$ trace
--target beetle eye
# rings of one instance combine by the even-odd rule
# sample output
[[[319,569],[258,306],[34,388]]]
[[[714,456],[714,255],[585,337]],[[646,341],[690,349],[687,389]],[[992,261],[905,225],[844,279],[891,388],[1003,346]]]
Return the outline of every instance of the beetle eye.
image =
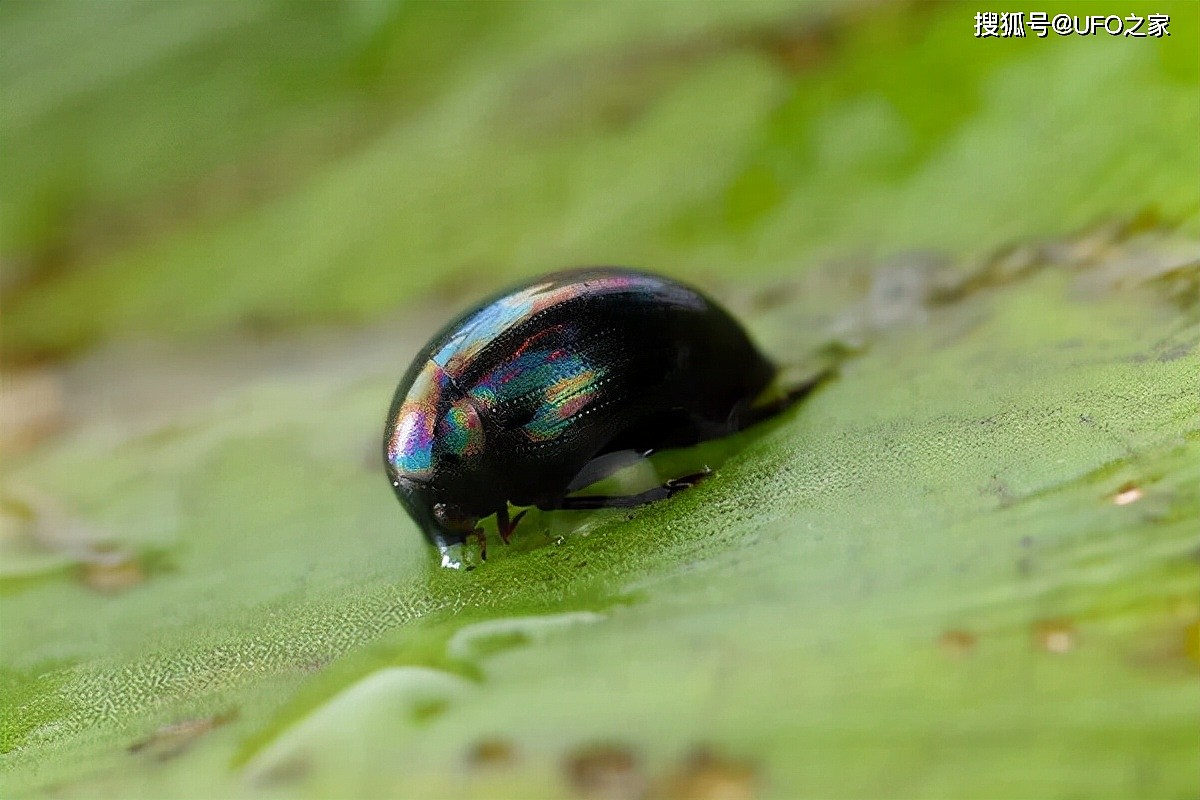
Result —
[[[457,506],[445,503],[435,503],[432,510],[436,521],[445,528],[456,529],[473,529],[476,520]]]
[[[437,449],[442,456],[453,456],[460,459],[481,454],[484,446],[484,433],[479,415],[472,403],[464,397],[449,407],[437,425]]]

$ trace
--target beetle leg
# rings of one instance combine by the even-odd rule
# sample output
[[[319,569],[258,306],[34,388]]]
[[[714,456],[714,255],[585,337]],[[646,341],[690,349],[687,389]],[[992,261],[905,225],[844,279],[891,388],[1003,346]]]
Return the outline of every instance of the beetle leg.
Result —
[[[507,503],[505,503],[496,511],[496,522],[497,530],[503,542],[508,545],[512,527],[509,519]]]
[[[589,461],[576,475],[567,487],[567,494],[576,491],[612,475],[640,461],[651,454],[653,450],[624,449],[603,454]]]
[[[740,404],[731,412],[728,424],[729,430],[734,431],[743,430],[776,415],[804,399],[823,384],[837,375],[836,367],[827,367],[822,371],[787,389],[783,395],[758,405],[746,405]]]
[[[710,477],[714,472],[706,466],[701,471],[667,481],[665,485],[672,494],[694,486],[706,479]]]
[[[570,496],[561,498],[556,501],[538,506],[541,510],[586,510],[604,508],[634,507],[666,499],[683,490],[692,487],[712,474],[711,469],[667,481],[663,485],[637,494],[614,496],[610,495]]]
[[[510,519],[509,517],[507,503],[496,512],[497,526],[498,533],[505,544],[509,543],[512,534],[520,520],[526,513],[527,509],[521,511]]]
[[[468,536],[467,538],[473,538],[478,542],[480,559],[482,561],[486,561],[487,557],[487,549],[486,534],[482,528],[475,528]]]

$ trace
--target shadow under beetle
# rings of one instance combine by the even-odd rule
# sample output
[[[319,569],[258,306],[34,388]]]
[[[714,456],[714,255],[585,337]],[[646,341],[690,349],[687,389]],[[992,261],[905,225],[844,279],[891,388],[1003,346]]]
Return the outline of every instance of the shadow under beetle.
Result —
[[[384,439],[385,470],[400,501],[441,554],[443,567],[462,568],[462,544],[472,536],[485,543],[477,522],[495,513],[499,533],[506,543],[524,512],[510,518],[509,505],[547,510],[632,506],[663,499],[704,476],[687,476],[639,494],[624,496],[570,496],[576,491],[657,450],[685,446],[734,433],[781,410],[812,387],[814,380],[768,403],[755,403],[773,383],[777,371],[731,315],[697,290],[661,276],[623,268],[592,268],[548,274],[497,295],[450,323],[421,350],[399,384],[388,414]]]

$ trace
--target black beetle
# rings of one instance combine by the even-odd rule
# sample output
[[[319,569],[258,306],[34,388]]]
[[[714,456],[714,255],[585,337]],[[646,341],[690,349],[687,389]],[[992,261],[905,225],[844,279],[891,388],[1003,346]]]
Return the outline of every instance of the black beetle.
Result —
[[[461,567],[461,545],[469,536],[485,542],[477,522],[495,513],[500,534],[506,542],[524,511],[509,519],[509,505],[549,510],[638,505],[668,496],[701,476],[690,476],[632,496],[569,496],[574,492],[651,451],[689,445],[735,432],[779,410],[812,384],[765,403],[754,404],[772,384],[777,370],[726,311],[693,288],[660,276],[623,268],[593,268],[553,273],[505,291],[450,323],[419,352],[397,389],[388,414],[384,440],[384,464],[397,497],[441,554],[443,566]]]

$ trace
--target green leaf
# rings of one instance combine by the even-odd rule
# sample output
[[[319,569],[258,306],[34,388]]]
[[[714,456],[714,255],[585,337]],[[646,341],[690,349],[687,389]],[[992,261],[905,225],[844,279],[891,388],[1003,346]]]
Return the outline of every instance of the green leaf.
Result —
[[[6,3],[4,70],[23,77],[0,130],[19,154],[5,259],[27,270],[5,284],[4,349],[13,360],[77,352],[6,380],[6,418],[42,420],[5,458],[0,617],[0,767],[7,796],[291,796],[522,797],[870,797],[1181,796],[1194,791],[1200,656],[1200,385],[1200,141],[1194,5],[1171,5],[1171,38],[975,40],[967,7],[584,6],[571,15],[552,5],[158,9],[107,6],[92,23]],[[789,371],[835,358],[839,374],[797,408],[740,436],[654,459],[660,476],[713,467],[713,477],[667,501],[627,512],[529,514],[509,548],[493,541],[486,565],[465,574],[443,570],[392,496],[377,460],[383,412],[407,361],[441,320],[505,279],[572,262],[633,262],[693,279],[723,298]],[[278,144],[285,156],[241,195],[91,240],[92,219],[132,220],[171,190],[202,198],[221,165],[251,163]],[[223,118],[218,138],[183,135],[218,98],[262,107]],[[360,134],[305,159],[304,129],[335,120]],[[180,143],[166,149],[132,147],[133,111]],[[51,42],[81,47],[62,71],[50,69]],[[160,87],[170,103],[148,107],[145,87]],[[65,140],[88,158],[58,164]]]

